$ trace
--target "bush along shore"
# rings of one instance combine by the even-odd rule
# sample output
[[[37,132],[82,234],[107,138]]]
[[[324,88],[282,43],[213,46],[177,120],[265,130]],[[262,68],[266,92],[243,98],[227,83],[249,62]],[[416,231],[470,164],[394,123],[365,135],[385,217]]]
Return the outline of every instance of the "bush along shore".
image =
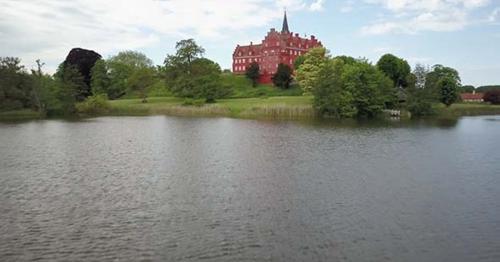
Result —
[[[287,97],[236,98],[218,100],[216,103],[207,103],[194,101],[186,103],[186,99],[171,97],[157,97],[149,98],[147,103],[142,103],[142,99],[138,98],[134,99],[124,99],[111,101],[102,109],[90,109],[84,113],[80,113],[78,117],[121,116],[143,116],[160,115],[179,116],[202,117],[224,117],[254,119],[317,119],[329,116],[322,116],[314,109],[312,96],[289,96]],[[495,105],[475,103],[457,103],[448,107],[438,104],[433,105],[435,113],[426,117],[437,118],[455,118],[465,116],[496,115],[500,115],[500,105]],[[14,111],[0,112],[0,120],[6,121],[21,120],[44,119],[46,117],[35,111],[29,110],[18,110]],[[409,112],[403,109],[400,114],[400,118],[409,118]],[[382,114],[381,117],[391,117],[391,115],[386,114]]]
[[[243,98],[223,99],[219,100],[215,103],[186,103],[186,99],[170,97],[162,97],[150,98],[148,103],[142,103],[141,99],[127,99],[112,101],[110,102],[108,111],[95,114],[88,114],[83,116],[138,116],[159,115],[182,116],[217,117],[246,118],[257,119],[261,118],[272,119],[316,119],[330,116],[322,115],[313,107],[313,96],[288,96],[286,97]],[[495,105],[472,103],[457,103],[447,107],[437,104],[434,105],[434,114],[427,117],[444,118],[454,118],[464,116],[495,115],[500,115],[500,105]],[[400,118],[409,118],[410,113],[403,109],[400,114]],[[380,117],[392,117],[389,115],[385,114],[381,114]]]

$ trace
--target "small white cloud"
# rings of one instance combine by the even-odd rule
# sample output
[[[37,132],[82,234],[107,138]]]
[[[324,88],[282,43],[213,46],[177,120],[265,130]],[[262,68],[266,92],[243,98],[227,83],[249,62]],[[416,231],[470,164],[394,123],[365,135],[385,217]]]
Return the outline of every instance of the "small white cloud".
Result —
[[[370,35],[375,34],[400,33],[411,34],[417,33],[421,31],[455,31],[460,30],[472,23],[471,14],[475,9],[488,5],[491,0],[423,0],[419,1],[409,0],[364,0],[368,3],[381,5],[391,12],[389,16],[382,19],[362,28],[361,33]]]
[[[318,0],[314,1],[310,6],[309,9],[312,11],[321,11],[323,10],[324,0]]]
[[[496,22],[500,20],[500,8],[496,8],[495,11],[494,9],[488,18],[488,21],[492,23]]]
[[[354,2],[353,0],[350,0],[346,1],[342,6],[341,5],[340,12],[344,13],[348,13],[352,11],[353,10]]]

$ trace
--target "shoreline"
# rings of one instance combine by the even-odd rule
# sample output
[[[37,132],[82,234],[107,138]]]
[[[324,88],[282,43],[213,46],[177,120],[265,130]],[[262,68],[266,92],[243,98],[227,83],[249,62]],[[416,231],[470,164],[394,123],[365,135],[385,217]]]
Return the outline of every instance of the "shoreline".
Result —
[[[311,96],[282,96],[280,97],[242,98],[219,99],[216,103],[197,106],[193,105],[185,106],[183,98],[167,97],[153,97],[148,99],[148,103],[142,103],[140,99],[126,99],[110,101],[110,111],[105,113],[94,115],[75,117],[80,118],[107,116],[151,116],[158,115],[200,117],[224,117],[244,119],[279,119],[283,120],[304,119],[322,119],[313,109]],[[441,105],[435,105],[436,115],[424,118],[456,118],[466,116],[500,115],[500,105],[494,105],[474,103],[458,103],[448,107]],[[43,117],[37,112],[25,109],[13,111],[0,112],[0,121],[14,121],[44,119],[50,119],[54,117]],[[408,117],[400,117],[405,120]]]

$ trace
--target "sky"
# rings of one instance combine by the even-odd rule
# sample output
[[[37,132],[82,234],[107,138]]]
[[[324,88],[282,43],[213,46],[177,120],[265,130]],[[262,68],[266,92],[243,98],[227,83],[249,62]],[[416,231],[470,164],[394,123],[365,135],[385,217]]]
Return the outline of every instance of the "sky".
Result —
[[[260,43],[271,27],[281,29],[283,12],[286,7],[291,31],[304,35],[315,35],[332,54],[366,58],[374,63],[385,53],[392,53],[407,60],[413,66],[418,63],[428,65],[441,64],[455,68],[460,72],[463,84],[470,84],[475,86],[500,84],[500,0],[126,0],[32,0],[26,1],[0,0],[0,56],[18,56],[27,68],[33,68],[37,59],[41,59],[47,72],[53,72],[72,48],[79,47],[94,50],[106,58],[125,50],[136,50],[144,53],[157,64],[162,64],[166,55],[174,52],[175,43],[181,39],[193,38],[206,49],[205,57],[214,60],[224,68],[231,68],[232,54],[237,44]]]

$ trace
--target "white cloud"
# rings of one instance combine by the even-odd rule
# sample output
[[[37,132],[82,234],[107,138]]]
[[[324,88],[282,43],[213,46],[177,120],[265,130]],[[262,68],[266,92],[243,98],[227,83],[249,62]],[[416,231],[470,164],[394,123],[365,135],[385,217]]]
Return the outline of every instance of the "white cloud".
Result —
[[[354,3],[355,5],[354,0],[347,0],[347,1],[343,3],[343,4],[340,8],[340,12],[344,13],[348,13],[352,11],[353,9]]]
[[[390,15],[382,19],[362,28],[361,32],[364,34],[371,34],[402,33],[413,34],[422,31],[455,31],[460,30],[472,23],[471,16],[472,11],[476,9],[490,4],[490,0],[422,0],[418,1],[410,0],[364,0],[368,3],[381,5],[386,9],[390,11]]]
[[[157,44],[166,37],[176,39],[191,37],[214,40],[226,37],[232,32],[240,32],[245,29],[267,25],[282,17],[283,8],[292,11],[304,10],[318,2],[310,0],[168,0],[130,0],[126,1],[114,0],[32,0],[28,1],[4,0],[0,2],[0,56],[19,56],[27,65],[39,58],[54,68],[66,55],[71,48],[78,47],[93,49],[105,56],[120,50],[142,48]]]
[[[312,3],[311,4],[309,8],[312,11],[319,11],[323,10],[324,0],[317,0]]]
[[[489,22],[494,23],[500,20],[500,8],[495,8],[497,9],[494,9],[488,18],[488,20]]]

